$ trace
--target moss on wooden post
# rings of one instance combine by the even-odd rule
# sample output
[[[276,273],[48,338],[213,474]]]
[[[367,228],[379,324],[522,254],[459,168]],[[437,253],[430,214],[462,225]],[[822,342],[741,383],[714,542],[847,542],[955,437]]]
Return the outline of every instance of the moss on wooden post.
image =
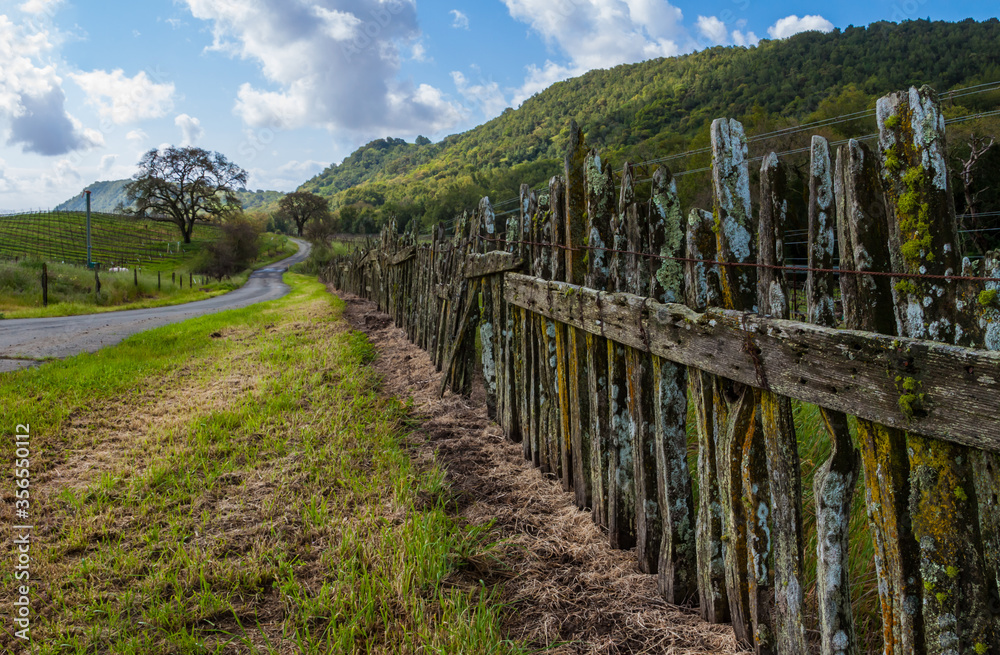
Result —
[[[591,449],[591,476],[594,520],[599,525],[609,525],[608,509],[610,459],[612,448],[611,429],[609,423],[610,412],[608,401],[608,341],[587,332],[586,340]],[[586,188],[587,244],[587,266],[586,287],[597,290],[608,290],[607,248],[612,244],[611,222],[614,209],[614,183],[610,168],[602,169],[602,163],[595,150],[587,155],[584,171]]]
[[[757,462],[764,462],[763,436],[758,426],[757,395],[753,389],[719,379],[716,385],[715,402],[728,402],[728,421],[717,451],[721,498],[726,518],[726,576],[733,628],[739,640],[756,645],[767,638],[764,612],[751,616],[752,606],[758,609],[757,599],[751,599],[751,582],[759,579],[757,570],[750,572],[750,564],[761,564],[761,551],[750,552],[750,534],[754,534],[754,547],[763,547],[764,541],[756,509],[745,506],[744,470],[750,462],[744,461],[749,453],[758,456]],[[752,263],[754,259],[753,228],[751,220],[747,145],[742,125],[734,120],[718,119],[713,122],[711,132],[715,227],[717,239],[717,260],[728,263]],[[754,272],[750,267],[721,265],[720,270],[720,286],[724,308],[745,311],[756,311],[756,286]],[[764,492],[759,485],[754,497]]]
[[[909,458],[906,448],[906,434],[902,431],[859,418],[858,437],[865,481],[866,504],[875,550],[875,564],[879,579],[878,589],[882,611],[883,645],[885,655],[920,652],[923,647],[922,617],[919,609],[921,594],[918,554],[909,519]],[[841,236],[841,268],[863,272],[885,272],[890,270],[888,230],[880,165],[874,153],[862,143],[852,140],[838,151],[835,190],[838,206],[838,232]],[[890,280],[885,276],[841,275],[841,290],[846,327],[894,335],[898,331],[893,316],[885,309],[893,302]]]
[[[979,517],[988,577],[993,581],[992,596],[1000,586],[1000,455],[976,450],[973,457],[973,464],[976,495],[979,502]],[[997,299],[1000,283],[987,281],[984,289],[975,295],[975,307],[971,310],[978,316],[979,334],[978,340],[983,348],[995,351],[1000,350],[1000,303]],[[1000,250],[986,253],[981,271],[983,277],[1000,278]],[[996,595],[997,609],[1000,613],[1000,595]]]
[[[910,434],[910,511],[914,536],[919,546],[923,596],[922,608],[926,650],[930,653],[998,651],[980,535],[970,450],[962,446]],[[950,191],[946,161],[944,118],[935,94],[928,86],[882,97],[877,104],[880,150],[889,209],[891,251],[894,272],[948,275],[962,271],[953,196]],[[956,310],[956,285],[938,280],[902,277],[894,286],[900,335],[971,346],[972,337],[963,323],[970,318]],[[916,389],[905,389],[900,402],[907,401],[915,420],[933,408],[933,399],[926,399]]]
[[[496,309],[494,305],[495,287],[493,278],[486,278],[482,283],[480,295],[480,312],[479,329],[481,353],[481,362],[486,398],[487,411],[490,418],[497,418],[498,386],[498,377],[499,327],[496,322]],[[479,233],[480,241],[475,251],[488,252],[496,250],[496,216],[489,199],[484,197],[478,207],[480,231]]]
[[[699,447],[698,464],[699,499],[696,524],[697,574],[700,613],[703,619],[712,623],[724,623],[730,621],[730,609],[726,585],[726,546],[723,540],[725,515],[720,494],[716,457],[717,447],[727,422],[726,403],[715,404],[713,389],[716,385],[715,376],[693,368],[689,372],[689,392],[695,411]],[[685,267],[685,292],[687,306],[699,312],[720,302],[718,266],[704,263],[715,259],[716,241],[712,214],[703,210],[692,209],[688,217],[686,235],[687,257],[702,262],[686,262]]]
[[[697,596],[697,561],[694,505],[690,471],[687,460],[687,368],[653,356],[653,441],[655,448],[658,502],[662,513],[662,535],[658,566],[658,588],[667,601],[677,604],[690,604]],[[684,257],[686,222],[682,214],[674,180],[668,168],[660,167],[653,173],[652,194],[647,211],[649,218],[649,251],[662,257],[675,259]],[[649,275],[650,296],[657,302],[684,302],[684,274],[681,262],[666,259],[652,260],[650,268],[637,271],[640,276]]]
[[[773,588],[775,608],[774,620],[775,646],[779,653],[800,653],[806,650],[803,610],[805,583],[804,579],[800,464],[790,399],[763,389],[760,393],[762,422],[767,452],[767,466],[771,497],[774,570]],[[787,287],[783,272],[769,267],[784,266],[783,239],[788,216],[788,192],[787,173],[775,154],[771,153],[763,162],[760,173],[759,254],[758,304],[761,310],[777,318],[789,318]]]
[[[570,404],[569,393],[566,326],[560,323],[549,322],[553,335],[551,345],[550,357],[554,358],[553,381],[555,423],[558,430],[558,445],[561,479],[564,491],[572,491],[573,473],[571,439],[571,415],[573,411]],[[551,249],[549,261],[551,280],[564,281],[566,276],[566,261],[563,250],[557,247],[565,233],[566,217],[566,185],[562,177],[556,176],[549,181],[550,233],[548,243],[554,244]]]
[[[612,547],[626,549],[636,546],[636,522],[637,516],[635,466],[636,451],[633,437],[632,416],[629,410],[628,397],[630,379],[627,357],[628,348],[617,342],[608,339],[608,371],[609,421],[612,443],[609,465],[609,534]],[[625,291],[627,286],[625,278],[626,258],[619,252],[626,250],[627,242],[624,219],[613,207],[610,215],[611,225],[611,249],[607,254],[607,271],[610,291]],[[608,166],[608,184],[614,190],[614,181]],[[623,196],[631,190],[624,183],[622,187]]]

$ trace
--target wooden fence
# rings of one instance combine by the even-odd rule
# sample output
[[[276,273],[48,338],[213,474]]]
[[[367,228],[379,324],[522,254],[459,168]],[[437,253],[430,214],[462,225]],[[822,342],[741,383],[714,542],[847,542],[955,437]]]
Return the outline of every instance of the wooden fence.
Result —
[[[459,219],[453,239],[440,226],[428,245],[388,227],[376,248],[336,261],[324,274],[336,287],[374,299],[445,372],[445,387],[464,394],[481,370],[490,413],[537,467],[557,477],[607,531],[613,547],[635,549],[640,570],[656,574],[665,600],[698,606],[706,621],[731,623],[738,637],[760,653],[857,653],[863,650],[851,608],[848,524],[856,486],[861,480],[874,548],[885,653],[1000,653],[997,589],[1000,569],[1000,410],[1000,311],[1000,255],[991,252],[976,267],[961,255],[945,160],[944,119],[931,89],[894,93],[878,101],[878,148],[851,141],[832,154],[825,138],[812,137],[806,322],[790,321],[782,246],[789,196],[786,168],[774,153],[762,161],[758,211],[752,211],[746,137],[738,121],[717,119],[711,129],[714,210],[682,212],[670,171],[662,167],[641,185],[649,198],[637,198],[635,171],[626,163],[619,184],[574,125],[564,171],[540,194],[522,186],[520,208],[500,224],[487,198]],[[815,508],[805,508],[791,399],[820,406],[832,453],[815,475]],[[818,617],[805,611],[803,511],[816,515]],[[698,470],[688,469],[688,408],[693,405],[698,439]],[[848,415],[856,417],[856,435],[850,433]]]

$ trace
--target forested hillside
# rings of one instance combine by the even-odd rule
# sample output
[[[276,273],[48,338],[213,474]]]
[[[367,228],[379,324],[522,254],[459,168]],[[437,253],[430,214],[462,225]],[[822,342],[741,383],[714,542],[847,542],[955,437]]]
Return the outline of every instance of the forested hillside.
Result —
[[[928,84],[940,92],[1000,80],[1000,21],[947,23],[918,20],[897,24],[883,22],[824,34],[809,31],[781,41],[763,41],[755,48],[717,47],[680,57],[660,59],[596,71],[558,83],[484,125],[433,144],[422,138],[413,144],[391,138],[374,141],[300,187],[330,197],[345,230],[370,231],[393,213],[402,226],[415,217],[424,227],[474,205],[483,194],[495,200],[515,196],[520,183],[538,184],[559,171],[571,119],[582,125],[587,141],[618,165],[625,160],[646,161],[708,146],[708,126],[715,117],[728,116],[742,119],[750,136],[873,108],[878,96],[913,85]],[[809,132],[754,141],[751,156],[770,149],[787,150],[808,145],[808,134],[821,133],[837,139],[864,135],[876,131],[872,114],[826,125]],[[1000,103],[1000,91],[957,96],[946,108],[949,117],[996,109]],[[996,132],[996,117],[955,127],[952,152],[956,158],[968,153],[967,138],[971,130]],[[674,171],[707,167],[708,155],[701,154],[668,162]],[[680,179],[682,195],[699,202],[703,185],[692,176]],[[977,184],[982,184],[998,167],[981,164]],[[992,150],[983,161],[996,157]]]

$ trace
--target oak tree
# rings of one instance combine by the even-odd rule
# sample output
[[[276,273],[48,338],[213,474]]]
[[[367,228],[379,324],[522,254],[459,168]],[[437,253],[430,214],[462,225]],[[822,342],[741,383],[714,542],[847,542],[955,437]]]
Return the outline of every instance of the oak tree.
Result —
[[[296,191],[285,195],[279,202],[278,216],[295,222],[297,229],[297,236],[302,237],[304,225],[310,220],[325,217],[329,212],[329,200],[313,193]]]
[[[217,218],[240,208],[241,204],[235,192],[246,185],[248,173],[218,152],[211,152],[195,147],[171,147],[164,149],[152,149],[143,156],[138,165],[139,171],[125,187],[128,202],[137,214],[165,214],[180,230],[185,244],[190,242],[195,221]]]

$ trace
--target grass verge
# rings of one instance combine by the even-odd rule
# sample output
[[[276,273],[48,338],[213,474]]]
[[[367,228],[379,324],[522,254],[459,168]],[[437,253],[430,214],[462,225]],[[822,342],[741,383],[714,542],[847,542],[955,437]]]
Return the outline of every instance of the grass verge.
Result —
[[[376,355],[366,336],[348,331],[339,319],[340,303],[307,277],[288,275],[293,293],[278,301],[200,318],[136,335],[114,347],[0,377],[0,422],[8,432],[17,424],[30,424],[33,541],[32,651],[40,653],[245,653],[520,652],[499,634],[500,614],[492,588],[460,584],[458,573],[470,560],[490,557],[489,531],[465,526],[445,511],[450,492],[439,469],[418,470],[407,455],[406,434],[412,427],[408,405],[380,395],[378,377],[367,365]],[[10,551],[2,553],[5,605],[12,608],[13,565]],[[12,521],[14,484],[9,478],[2,492],[4,520]],[[12,471],[14,448],[5,448],[0,461]],[[6,631],[0,637],[9,653],[19,646]]]

